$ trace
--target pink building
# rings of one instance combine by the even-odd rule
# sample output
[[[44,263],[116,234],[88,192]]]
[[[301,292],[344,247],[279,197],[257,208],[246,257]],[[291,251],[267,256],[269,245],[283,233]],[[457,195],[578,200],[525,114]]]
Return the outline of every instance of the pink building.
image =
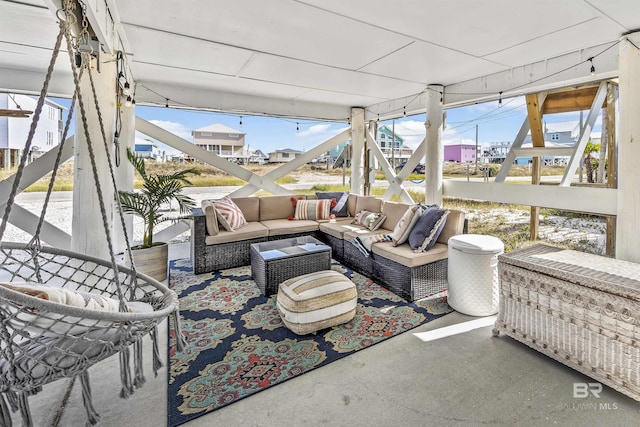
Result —
[[[475,144],[455,144],[453,145],[448,145],[444,146],[444,161],[451,161],[463,163],[468,162],[476,162],[476,148]]]

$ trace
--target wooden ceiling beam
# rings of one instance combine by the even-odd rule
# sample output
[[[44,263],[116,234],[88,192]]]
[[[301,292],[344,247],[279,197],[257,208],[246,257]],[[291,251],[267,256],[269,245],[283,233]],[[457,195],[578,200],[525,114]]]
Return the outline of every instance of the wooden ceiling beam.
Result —
[[[590,109],[593,101],[599,87],[590,87],[582,89],[572,90],[550,94],[547,97],[542,109],[543,114],[550,114],[586,110]]]
[[[586,110],[590,110],[595,96],[598,90],[599,84],[592,84],[578,87],[566,88],[559,90],[548,92],[547,97],[542,109],[542,114],[549,114],[569,112]],[[608,105],[606,99],[601,107],[605,108]],[[613,86],[618,84],[613,81],[609,81]]]
[[[542,113],[538,96],[538,94],[526,94],[526,100],[529,122],[532,139],[532,143],[534,147],[544,147],[544,138],[542,124]]]
[[[18,110],[0,109],[0,117],[24,118],[28,117],[33,113],[32,111],[22,110]]]

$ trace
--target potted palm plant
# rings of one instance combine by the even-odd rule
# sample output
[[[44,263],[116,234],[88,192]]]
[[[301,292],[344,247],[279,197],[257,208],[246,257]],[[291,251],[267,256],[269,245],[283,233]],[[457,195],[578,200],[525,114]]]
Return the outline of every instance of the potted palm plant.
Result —
[[[169,174],[147,174],[144,159],[127,148],[127,157],[144,182],[142,188],[136,191],[119,191],[119,201],[124,213],[136,215],[142,219],[144,228],[142,243],[131,247],[134,261],[137,271],[147,274],[158,280],[163,280],[167,278],[168,255],[168,243],[153,241],[154,227],[162,222],[180,219],[182,217],[166,216],[162,208],[176,200],[181,214],[185,214],[195,206],[195,201],[190,197],[182,194],[183,187],[192,183],[187,179],[187,175],[200,173],[195,169],[189,168]]]

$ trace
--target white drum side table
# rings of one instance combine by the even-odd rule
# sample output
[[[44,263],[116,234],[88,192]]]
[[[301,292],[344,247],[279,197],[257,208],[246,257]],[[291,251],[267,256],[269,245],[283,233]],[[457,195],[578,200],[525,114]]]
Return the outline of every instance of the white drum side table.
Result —
[[[448,242],[448,303],[452,308],[461,313],[473,316],[488,316],[498,312],[499,296],[498,255],[504,252],[504,244],[496,237],[474,234],[462,234],[450,238]]]

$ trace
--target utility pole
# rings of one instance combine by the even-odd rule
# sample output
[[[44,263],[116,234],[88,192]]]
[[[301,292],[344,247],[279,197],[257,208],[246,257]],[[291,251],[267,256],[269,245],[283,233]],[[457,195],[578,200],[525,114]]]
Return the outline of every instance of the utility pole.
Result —
[[[475,137],[475,174],[479,173],[478,172],[478,124],[476,124],[475,129],[476,130]]]
[[[391,154],[392,164],[393,170],[395,171],[396,164],[395,163],[395,119],[393,119],[392,122],[392,144],[391,148],[392,152]]]

